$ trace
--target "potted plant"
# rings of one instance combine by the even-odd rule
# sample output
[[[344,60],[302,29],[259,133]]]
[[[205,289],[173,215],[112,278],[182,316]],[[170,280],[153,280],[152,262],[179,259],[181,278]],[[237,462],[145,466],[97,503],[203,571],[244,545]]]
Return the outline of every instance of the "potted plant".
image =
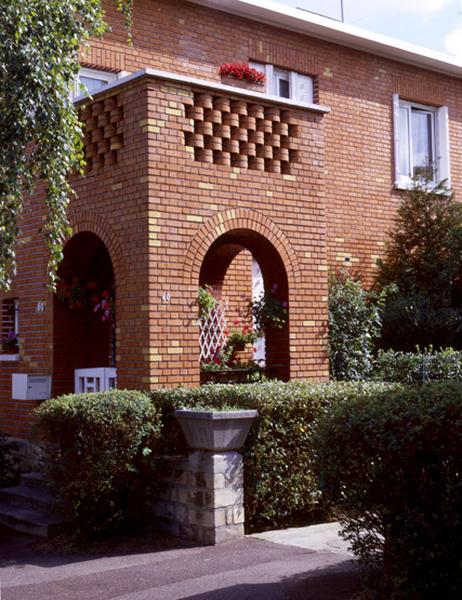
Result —
[[[251,67],[247,64],[239,63],[227,63],[220,66],[219,73],[223,84],[263,92],[265,88],[265,84],[266,78],[264,73],[256,69]]]
[[[245,410],[232,408],[228,409],[200,408],[196,409],[181,409],[175,410],[174,414],[178,421],[189,446],[195,450],[224,451],[239,450],[244,444],[253,422],[258,415],[258,410]]]

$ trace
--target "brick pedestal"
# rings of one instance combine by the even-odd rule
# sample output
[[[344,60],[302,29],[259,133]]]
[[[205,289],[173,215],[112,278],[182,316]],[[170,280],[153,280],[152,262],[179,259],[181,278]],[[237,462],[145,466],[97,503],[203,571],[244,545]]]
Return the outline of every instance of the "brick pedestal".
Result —
[[[187,458],[169,459],[163,478],[160,499],[154,506],[154,512],[159,518],[164,529],[176,536],[196,541],[202,544],[218,544],[244,535],[244,516],[243,457],[235,451],[217,453],[205,451],[195,451]]]

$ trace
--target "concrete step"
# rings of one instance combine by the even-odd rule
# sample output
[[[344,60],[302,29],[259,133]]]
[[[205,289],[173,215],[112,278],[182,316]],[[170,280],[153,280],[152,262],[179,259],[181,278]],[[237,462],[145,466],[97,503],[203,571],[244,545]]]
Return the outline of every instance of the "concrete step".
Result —
[[[0,503],[0,523],[17,531],[44,537],[51,537],[62,532],[64,528],[64,524],[61,517],[28,508],[16,507],[2,501]]]
[[[49,491],[49,483],[47,479],[45,474],[41,472],[30,472],[21,474],[20,479],[20,485],[26,487],[33,488],[37,489],[38,488],[44,491]]]
[[[33,509],[46,512],[53,512],[55,508],[56,498],[51,494],[49,492],[37,487],[36,488],[23,485],[22,485],[12,487],[0,488],[0,502],[2,502],[14,506]]]

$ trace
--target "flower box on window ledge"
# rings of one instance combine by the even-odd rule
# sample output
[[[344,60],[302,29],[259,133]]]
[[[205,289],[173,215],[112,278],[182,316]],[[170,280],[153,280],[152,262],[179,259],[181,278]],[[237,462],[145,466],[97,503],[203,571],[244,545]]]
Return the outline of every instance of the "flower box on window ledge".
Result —
[[[265,84],[266,78],[264,73],[253,68],[246,64],[234,63],[221,65],[219,72],[222,84],[260,92],[265,92]]]

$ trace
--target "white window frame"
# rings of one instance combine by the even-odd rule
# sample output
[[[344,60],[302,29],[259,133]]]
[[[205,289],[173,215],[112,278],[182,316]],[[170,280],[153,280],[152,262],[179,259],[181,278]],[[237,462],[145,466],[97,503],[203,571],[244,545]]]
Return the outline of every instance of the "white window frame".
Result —
[[[72,88],[71,93],[71,98],[74,100],[82,96],[88,95],[87,91],[82,90],[80,79],[81,76],[104,81],[106,85],[114,81],[118,78],[118,74],[102,70],[82,67],[79,72],[78,76],[75,81]]]
[[[282,79],[289,82],[289,99],[309,104],[314,104],[314,77],[297,72],[278,68],[271,64],[266,64],[250,62],[250,66],[264,73],[266,78],[266,85],[265,92],[269,95],[280,97],[284,97],[279,95],[279,81]],[[299,91],[304,87],[305,91]]]
[[[448,114],[448,110],[446,106],[438,107],[427,105],[401,99],[398,94],[393,94],[394,147],[394,165],[395,187],[399,189],[411,189],[414,185],[414,180],[406,174],[400,173],[399,164],[400,138],[400,109],[404,108],[408,110],[410,115],[413,108],[427,112],[432,115],[432,135],[434,162],[434,168],[433,181],[429,184],[434,186],[445,179],[449,187],[451,185],[450,176],[449,137]],[[411,170],[413,169],[412,160],[412,137],[409,126],[409,137],[408,141]]]

